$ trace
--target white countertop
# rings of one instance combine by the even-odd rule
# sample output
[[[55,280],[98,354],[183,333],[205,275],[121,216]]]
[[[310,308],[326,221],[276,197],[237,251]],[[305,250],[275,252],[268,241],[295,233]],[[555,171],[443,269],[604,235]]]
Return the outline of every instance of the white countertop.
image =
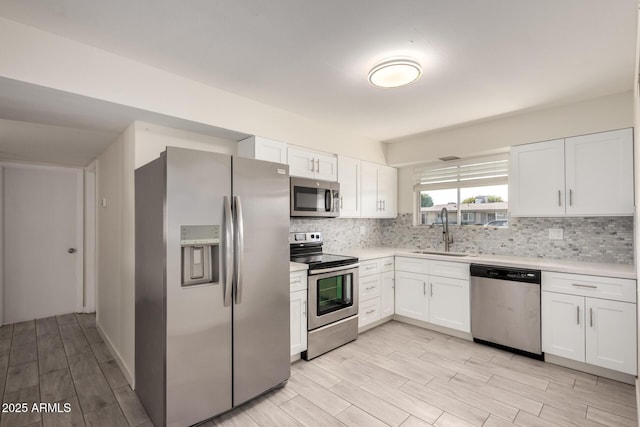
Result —
[[[346,250],[343,254],[359,257],[361,261],[390,256],[405,256],[428,259],[448,260],[453,262],[472,263],[539,269],[547,271],[601,276],[632,279],[636,279],[637,275],[635,265],[585,262],[549,259],[478,254],[460,257],[434,254],[417,254],[412,252],[417,249],[409,248],[374,247],[370,248]]]
[[[308,265],[303,263],[291,262],[290,263],[290,273],[293,272],[305,270],[308,270]]]

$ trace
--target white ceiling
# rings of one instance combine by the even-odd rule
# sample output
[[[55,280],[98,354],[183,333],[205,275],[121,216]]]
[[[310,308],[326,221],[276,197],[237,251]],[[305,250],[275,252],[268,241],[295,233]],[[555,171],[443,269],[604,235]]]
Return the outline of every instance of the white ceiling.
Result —
[[[87,1],[83,0],[0,0],[0,16],[116,53],[309,118],[384,141],[513,112],[575,102],[633,89],[638,0],[392,0],[277,0],[191,0],[187,2],[148,0]],[[424,74],[419,81],[402,89],[376,89],[367,83],[367,71],[379,60],[398,55],[411,56],[423,64]],[[80,113],[64,122],[93,130],[113,132],[115,128],[87,121]],[[5,109],[0,104],[0,118],[7,118]]]

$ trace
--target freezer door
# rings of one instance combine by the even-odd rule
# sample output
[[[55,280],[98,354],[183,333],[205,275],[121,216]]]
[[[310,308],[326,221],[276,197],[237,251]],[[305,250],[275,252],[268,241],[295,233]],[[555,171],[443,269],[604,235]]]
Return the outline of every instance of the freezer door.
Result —
[[[287,165],[242,158],[233,157],[233,187],[236,236],[244,238],[236,243],[236,287],[233,306],[234,326],[233,355],[234,382],[233,405],[237,406],[287,380],[290,374],[289,269],[289,177]]]
[[[214,276],[215,282],[195,284],[185,283],[181,263],[182,246],[188,241],[210,238],[211,226],[217,226],[221,242],[217,250],[211,251],[218,260],[210,260],[220,267],[225,267],[225,200],[231,200],[231,157],[215,153],[168,147],[166,155],[167,170],[166,217],[166,317],[167,327],[166,369],[166,425],[184,426],[196,423],[228,410],[232,407],[231,393],[232,387],[232,313],[231,302],[225,307],[225,291],[232,285],[225,282],[227,276],[223,268]],[[195,236],[184,236],[191,230],[195,230]]]

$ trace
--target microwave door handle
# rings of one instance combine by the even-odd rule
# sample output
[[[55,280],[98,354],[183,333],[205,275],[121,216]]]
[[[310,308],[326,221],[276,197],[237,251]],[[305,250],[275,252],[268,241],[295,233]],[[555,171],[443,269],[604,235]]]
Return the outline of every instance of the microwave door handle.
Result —
[[[332,190],[328,189],[324,191],[325,199],[325,211],[328,212],[332,212],[333,210],[333,195]]]
[[[231,205],[229,197],[225,196],[224,201],[224,272],[224,306],[229,306],[231,303],[232,290],[233,274],[233,243],[234,231]]]
[[[234,212],[235,234],[234,244],[235,244],[234,250],[235,260],[235,304],[241,304],[242,300],[243,281],[244,253],[244,238],[243,215],[240,196],[234,196]]]

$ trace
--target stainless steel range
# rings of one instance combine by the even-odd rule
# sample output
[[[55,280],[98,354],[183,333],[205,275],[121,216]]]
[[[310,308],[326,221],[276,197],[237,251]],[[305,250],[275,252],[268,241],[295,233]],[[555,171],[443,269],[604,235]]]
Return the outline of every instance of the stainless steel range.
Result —
[[[358,332],[358,258],[349,256],[336,255],[323,253],[322,246],[323,241],[321,232],[312,232],[308,233],[290,233],[290,259],[294,262],[309,264],[308,279],[308,350],[301,355],[305,360],[309,360],[340,346],[356,339]]]

